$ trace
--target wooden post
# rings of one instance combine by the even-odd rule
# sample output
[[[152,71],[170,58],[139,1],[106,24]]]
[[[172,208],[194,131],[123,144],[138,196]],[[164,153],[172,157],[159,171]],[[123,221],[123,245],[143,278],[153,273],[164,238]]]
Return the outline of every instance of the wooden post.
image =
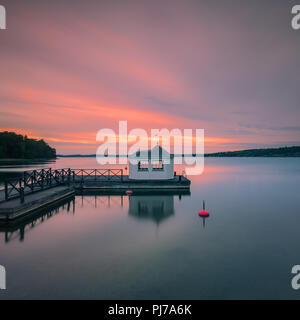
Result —
[[[31,173],[31,190],[33,194],[34,191],[34,176],[35,170],[32,175]]]
[[[36,170],[34,170],[33,173],[33,181],[32,179],[33,183],[34,184],[36,184],[37,180],[36,182]],[[33,190],[34,188],[34,187],[33,185]]]
[[[24,241],[25,231],[25,227],[21,227],[20,230],[19,235],[20,233],[20,239],[18,240],[23,241]]]
[[[8,201],[8,183],[5,179],[5,200]]]
[[[42,169],[41,172],[41,177],[42,185],[42,189],[44,189],[44,169]]]
[[[70,185],[71,174],[71,170],[69,167],[68,172],[68,185]]]
[[[51,187],[52,185],[52,170],[53,169],[49,168],[49,181]]]
[[[25,198],[24,195],[24,188],[22,187],[20,191],[21,193],[21,203],[24,203]]]
[[[22,179],[19,180],[19,185],[20,199],[21,203],[24,203],[24,189],[22,185]]]
[[[23,173],[24,189],[27,181],[27,177],[26,179],[27,175],[27,173],[25,170]]]

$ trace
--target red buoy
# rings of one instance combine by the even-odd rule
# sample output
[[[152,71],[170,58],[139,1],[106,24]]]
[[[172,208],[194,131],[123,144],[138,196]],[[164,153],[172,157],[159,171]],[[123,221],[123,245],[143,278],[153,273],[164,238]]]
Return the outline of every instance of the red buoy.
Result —
[[[131,190],[126,190],[126,194],[129,195],[130,195],[134,192]]]
[[[206,210],[205,209],[205,201],[203,201],[203,210],[201,210],[198,212],[199,216],[203,219],[203,228],[205,228],[205,219],[209,217],[210,216],[210,212]]]
[[[199,215],[203,217],[208,217],[210,214],[210,212],[206,210],[201,210],[200,212],[199,210]]]
[[[201,217],[208,217],[210,214],[210,212],[206,210],[205,209],[205,203],[203,200],[203,210],[201,210],[198,212]]]

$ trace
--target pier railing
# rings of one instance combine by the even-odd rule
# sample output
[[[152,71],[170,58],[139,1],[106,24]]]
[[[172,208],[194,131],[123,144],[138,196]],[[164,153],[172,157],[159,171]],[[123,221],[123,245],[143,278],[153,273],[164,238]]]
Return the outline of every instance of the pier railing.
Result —
[[[115,180],[123,181],[123,169],[72,169],[72,173],[73,179],[74,182],[79,181],[90,181],[94,180],[103,181],[117,181]]]
[[[54,170],[54,169],[49,168],[23,172],[21,178],[5,181],[4,197],[0,198],[0,203],[2,200],[6,201],[19,198],[23,204],[26,195],[61,185],[76,183],[82,183],[90,181],[123,181],[123,169],[75,169],[67,168]]]
[[[70,168],[64,169],[54,170],[50,168],[38,170],[28,171],[24,171],[21,178],[13,180],[5,180],[5,200],[7,201],[13,199],[20,198],[21,202],[24,202],[25,195],[67,183],[71,183],[72,172]]]

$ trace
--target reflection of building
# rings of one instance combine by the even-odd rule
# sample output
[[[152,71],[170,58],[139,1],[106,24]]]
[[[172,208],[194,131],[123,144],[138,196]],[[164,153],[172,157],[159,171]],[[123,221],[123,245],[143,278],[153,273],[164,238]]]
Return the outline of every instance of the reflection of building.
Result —
[[[129,178],[135,180],[165,180],[174,178],[174,155],[169,153],[160,146],[158,144],[151,150],[140,151],[135,154],[136,161],[129,160]]]
[[[153,221],[158,224],[170,216],[174,215],[174,195],[136,195],[129,198],[129,215],[142,219],[149,219]]]

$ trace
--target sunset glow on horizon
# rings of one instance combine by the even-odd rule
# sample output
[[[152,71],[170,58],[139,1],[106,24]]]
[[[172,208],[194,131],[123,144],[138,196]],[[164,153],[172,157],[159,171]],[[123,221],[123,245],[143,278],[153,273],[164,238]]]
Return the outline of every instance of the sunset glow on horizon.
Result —
[[[99,1],[93,0],[84,2],[64,0],[55,3],[48,1],[29,1],[2,0],[7,12],[7,30],[1,30],[0,67],[1,71],[0,90],[0,131],[13,131],[37,139],[43,139],[57,149],[57,154],[94,154],[99,144],[96,140],[96,133],[103,128],[110,128],[117,131],[119,120],[128,120],[128,131],[134,128],[142,128],[148,132],[152,129],[205,129],[205,152],[213,152],[265,147],[300,145],[300,123],[299,92],[300,46],[299,35],[290,26],[290,13],[284,3],[275,2],[272,8],[272,19],[266,1],[253,1],[246,6],[237,8],[230,2],[203,1]]]

